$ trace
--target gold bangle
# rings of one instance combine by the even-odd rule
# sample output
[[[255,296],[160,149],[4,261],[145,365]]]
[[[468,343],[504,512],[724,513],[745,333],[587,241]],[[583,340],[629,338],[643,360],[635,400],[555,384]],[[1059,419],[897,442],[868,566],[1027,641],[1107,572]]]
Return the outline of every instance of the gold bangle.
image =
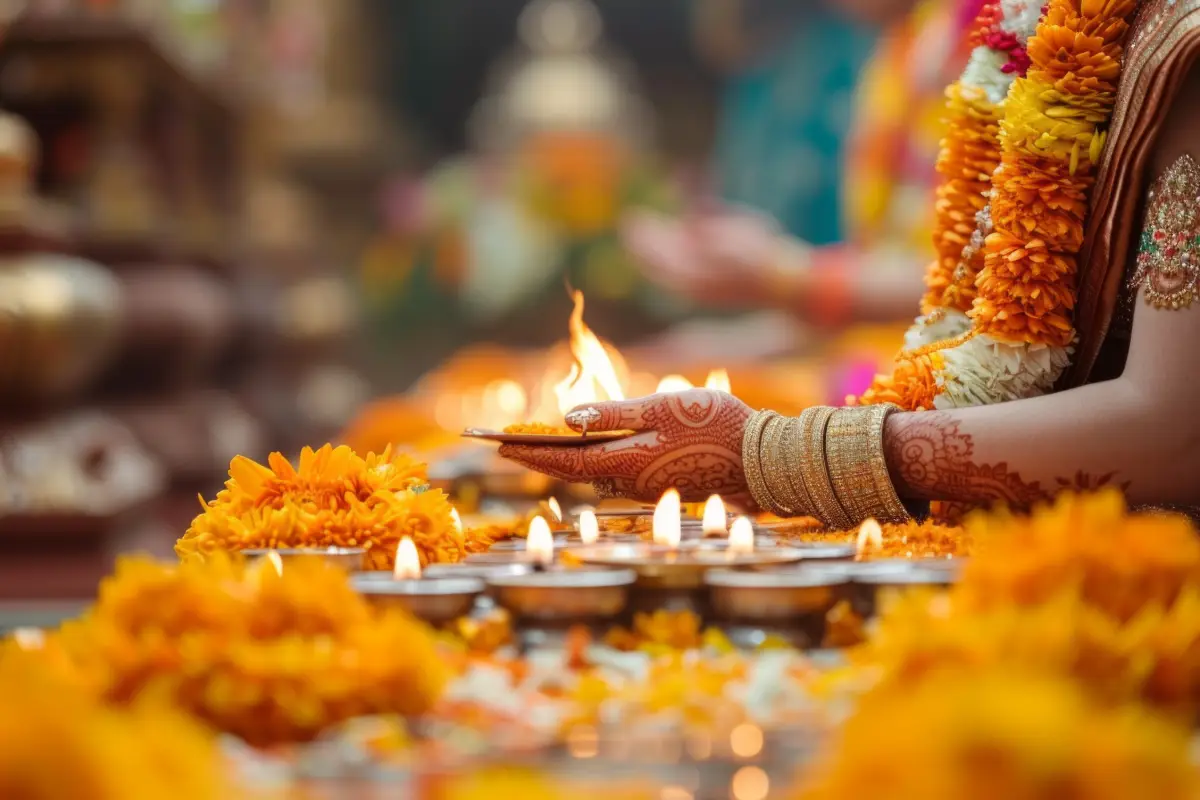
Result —
[[[874,473],[876,482],[876,497],[880,504],[881,518],[891,522],[902,522],[910,520],[911,516],[895,489],[887,464],[885,442],[884,443],[886,422],[890,415],[900,410],[898,406],[889,403],[881,405],[882,411],[874,418],[871,433],[871,441],[876,450],[873,462],[876,466]]]
[[[887,416],[896,409],[887,405],[839,408],[830,423],[826,443],[829,477],[837,497],[855,526],[868,518],[874,518],[889,522],[898,522],[907,519],[908,515],[892,487],[884,456],[882,441],[883,426]]]
[[[742,452],[743,468],[749,490],[756,503],[765,510],[774,511],[773,503],[765,483],[761,458],[761,449],[762,437],[766,424],[777,415],[774,411],[762,410],[751,416],[747,423],[743,437]]]
[[[808,439],[803,435],[808,421],[816,409],[808,408],[799,417],[788,421],[787,437],[784,444],[784,460],[786,480],[797,516],[815,516],[815,504],[804,482],[804,467],[808,460]]]
[[[807,442],[808,460],[804,467],[803,476],[804,484],[812,498],[815,515],[828,527],[835,530],[847,530],[853,527],[848,515],[841,505],[833,488],[828,470],[825,439],[827,427],[834,412],[833,407],[824,406],[815,408],[802,434],[803,440]]]
[[[768,492],[777,507],[783,512],[781,516],[791,517],[798,515],[796,501],[788,480],[788,466],[786,456],[786,437],[792,420],[782,417],[777,417],[769,422],[764,432],[762,448],[762,457],[764,465],[764,477]]]

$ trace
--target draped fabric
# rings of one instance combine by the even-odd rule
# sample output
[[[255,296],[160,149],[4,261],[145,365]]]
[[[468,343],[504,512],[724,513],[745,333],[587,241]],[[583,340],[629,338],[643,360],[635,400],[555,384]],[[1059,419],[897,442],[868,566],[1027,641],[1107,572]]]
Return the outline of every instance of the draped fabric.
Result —
[[[1102,163],[1099,168],[1080,264],[1079,295],[1074,324],[1079,333],[1073,365],[1060,382],[1061,389],[1118,376],[1123,368],[1128,346],[1130,319],[1124,288],[1126,270],[1135,257],[1143,210],[1143,199],[1154,176],[1149,174],[1148,165],[1169,110],[1185,78],[1200,56],[1200,0],[1146,0],[1139,10],[1129,39],[1115,110]]]

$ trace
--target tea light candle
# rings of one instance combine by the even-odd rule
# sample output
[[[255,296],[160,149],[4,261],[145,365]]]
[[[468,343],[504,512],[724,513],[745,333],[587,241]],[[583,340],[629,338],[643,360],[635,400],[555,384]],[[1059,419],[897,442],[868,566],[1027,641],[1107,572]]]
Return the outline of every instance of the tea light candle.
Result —
[[[398,545],[394,570],[390,573],[384,572],[361,573],[353,578],[353,587],[374,604],[381,607],[399,607],[433,625],[445,623],[470,613],[485,588],[482,578],[463,575],[447,577],[422,577],[418,553],[412,539],[406,536]]]

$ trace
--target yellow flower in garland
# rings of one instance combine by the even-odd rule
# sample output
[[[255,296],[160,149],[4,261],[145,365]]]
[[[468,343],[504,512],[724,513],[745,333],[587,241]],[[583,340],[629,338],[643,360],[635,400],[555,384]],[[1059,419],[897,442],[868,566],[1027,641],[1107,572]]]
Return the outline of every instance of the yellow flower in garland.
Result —
[[[56,668],[48,666],[41,653],[10,650],[0,655],[0,793],[0,797],[12,800],[158,800],[169,797],[181,800],[223,800],[237,795],[223,777],[224,768],[210,731],[181,714],[146,700],[127,710],[110,708],[74,682],[62,680]]]
[[[440,490],[418,491],[428,481],[424,464],[389,450],[362,458],[346,447],[325,446],[315,451],[305,447],[297,468],[277,452],[270,455],[267,467],[239,455],[230,465],[230,479],[212,502],[202,502],[203,510],[176,545],[176,552],[182,559],[201,558],[214,552],[277,547],[365,547],[369,569],[391,569],[399,540],[408,535],[414,540],[423,563],[460,561],[466,551],[463,534],[454,523],[448,498]]]
[[[1193,800],[1200,785],[1189,759],[1188,733],[1137,705],[1103,708],[1068,680],[995,670],[949,673],[900,691],[879,691],[864,699],[795,796],[804,800],[853,800],[885,796],[891,800],[958,800],[962,798],[998,798],[1024,800],[1059,797],[1075,800],[1123,800],[1140,796],[1160,800]]]
[[[214,727],[239,736],[256,746],[311,739],[329,726],[354,717],[378,714],[420,715],[433,706],[450,677],[429,629],[400,611],[379,612],[352,590],[343,572],[314,561],[291,562],[280,575],[265,560],[246,565],[219,554],[200,562],[171,566],[141,559],[125,559],[102,585],[97,603],[81,619],[67,623],[52,639],[77,663],[92,673],[102,695],[116,703],[129,703],[142,694],[162,695]]]
[[[975,536],[976,551],[956,590],[971,608],[983,610],[1009,605],[1028,607],[1044,603],[1067,587],[1073,587],[1088,604],[1121,621],[1128,620],[1150,605],[1169,606],[1187,584],[1200,586],[1200,539],[1193,525],[1184,517],[1164,514],[1129,514],[1119,491],[1111,490],[1092,495],[1061,494],[1053,505],[1037,509],[1029,518],[1000,512],[969,517],[965,527]]]

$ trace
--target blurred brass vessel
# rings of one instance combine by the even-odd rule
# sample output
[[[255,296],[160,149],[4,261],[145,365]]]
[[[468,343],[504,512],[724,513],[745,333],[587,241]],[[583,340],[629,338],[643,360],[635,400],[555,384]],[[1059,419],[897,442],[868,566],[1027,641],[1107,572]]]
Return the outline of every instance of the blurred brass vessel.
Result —
[[[23,401],[62,399],[82,390],[109,363],[118,340],[123,313],[122,290],[116,278],[103,266],[80,258],[46,253],[31,253],[0,259],[0,398]]]

